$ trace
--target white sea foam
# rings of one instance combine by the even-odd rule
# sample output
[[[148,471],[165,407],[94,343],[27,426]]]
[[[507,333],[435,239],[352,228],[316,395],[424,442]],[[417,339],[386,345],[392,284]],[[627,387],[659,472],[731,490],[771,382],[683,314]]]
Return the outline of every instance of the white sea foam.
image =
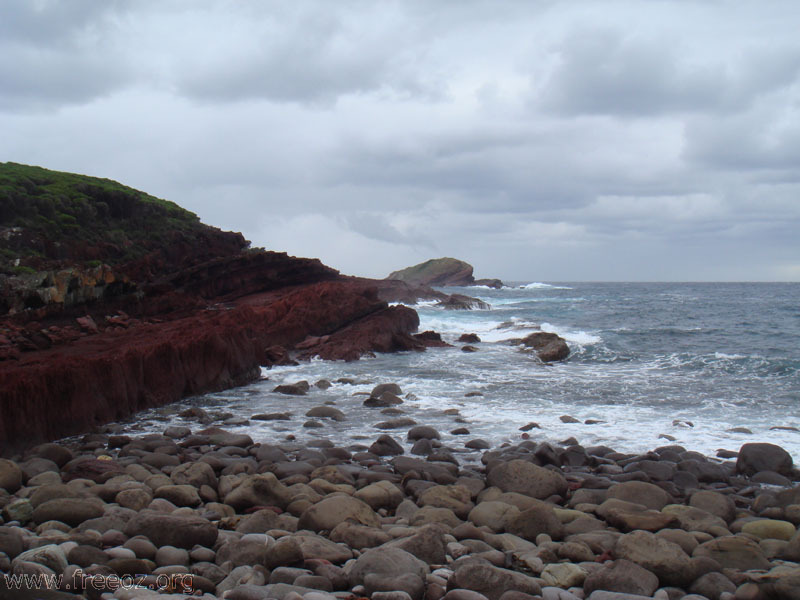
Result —
[[[558,286],[541,282],[534,282],[522,285],[517,289],[526,289],[530,290],[535,289],[556,289],[569,290],[574,288],[563,286]]]
[[[565,328],[557,326],[547,322],[542,322],[541,327],[542,331],[544,331],[557,334],[569,342],[572,342],[581,345],[598,344],[602,339],[600,336],[580,330],[569,330]]]

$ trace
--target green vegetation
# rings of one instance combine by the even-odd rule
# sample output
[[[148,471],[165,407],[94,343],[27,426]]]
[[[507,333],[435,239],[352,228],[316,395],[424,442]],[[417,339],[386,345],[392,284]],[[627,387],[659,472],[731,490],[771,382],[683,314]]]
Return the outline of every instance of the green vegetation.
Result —
[[[36,266],[55,260],[92,260],[92,264],[101,264],[96,259],[100,255],[105,263],[122,263],[139,257],[178,234],[190,236],[210,228],[200,223],[198,216],[174,203],[160,199],[110,180],[50,170],[8,162],[0,164],[0,270],[11,273],[16,260]]]

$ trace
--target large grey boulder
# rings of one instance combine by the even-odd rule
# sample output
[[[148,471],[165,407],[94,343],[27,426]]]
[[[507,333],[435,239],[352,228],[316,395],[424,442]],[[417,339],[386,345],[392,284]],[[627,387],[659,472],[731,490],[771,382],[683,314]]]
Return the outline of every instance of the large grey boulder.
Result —
[[[183,548],[190,549],[197,545],[211,548],[215,544],[218,534],[218,530],[215,524],[205,519],[198,517],[179,516],[147,510],[143,510],[131,519],[124,528],[124,533],[129,536],[142,535],[146,537],[158,547],[168,545]]]
[[[564,495],[568,487],[566,479],[559,473],[539,466],[527,461],[519,459],[515,459],[497,465],[489,471],[488,480],[489,485],[498,487],[505,492],[516,492],[540,499],[545,499],[554,495]]]
[[[767,443],[747,443],[740,448],[736,464],[736,471],[745,475],[753,475],[762,471],[770,471],[785,475],[790,475],[792,470],[793,462],[791,455],[785,450],[779,446]]]

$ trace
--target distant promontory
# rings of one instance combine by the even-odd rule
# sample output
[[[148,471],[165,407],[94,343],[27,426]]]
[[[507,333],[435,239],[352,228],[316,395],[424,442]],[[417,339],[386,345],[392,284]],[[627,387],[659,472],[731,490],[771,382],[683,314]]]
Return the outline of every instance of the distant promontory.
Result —
[[[403,281],[412,285],[419,285],[443,287],[452,286],[485,286],[498,289],[504,286],[500,279],[475,279],[473,275],[473,266],[466,262],[454,258],[444,257],[445,258],[432,259],[416,265],[400,270],[391,273],[386,279]]]

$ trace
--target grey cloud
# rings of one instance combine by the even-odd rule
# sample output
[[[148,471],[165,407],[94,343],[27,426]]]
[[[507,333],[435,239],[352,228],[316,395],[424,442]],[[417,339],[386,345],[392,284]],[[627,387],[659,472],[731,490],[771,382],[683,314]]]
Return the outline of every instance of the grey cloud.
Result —
[[[0,85],[0,110],[37,111],[69,104],[84,103],[124,86],[130,67],[128,58],[117,56],[112,47],[113,29],[111,17],[116,2],[95,2],[88,0],[77,0],[73,2],[31,2],[11,0],[0,5]]]
[[[740,49],[725,58],[692,55],[673,46],[680,43],[667,36],[639,37],[624,30],[604,29],[585,29],[574,32],[566,38],[557,52],[557,66],[536,97],[536,103],[547,110],[566,115],[589,114],[642,117],[676,113],[709,112],[728,112],[746,109],[759,96],[790,84],[796,79],[800,68],[800,51],[797,47]]]

